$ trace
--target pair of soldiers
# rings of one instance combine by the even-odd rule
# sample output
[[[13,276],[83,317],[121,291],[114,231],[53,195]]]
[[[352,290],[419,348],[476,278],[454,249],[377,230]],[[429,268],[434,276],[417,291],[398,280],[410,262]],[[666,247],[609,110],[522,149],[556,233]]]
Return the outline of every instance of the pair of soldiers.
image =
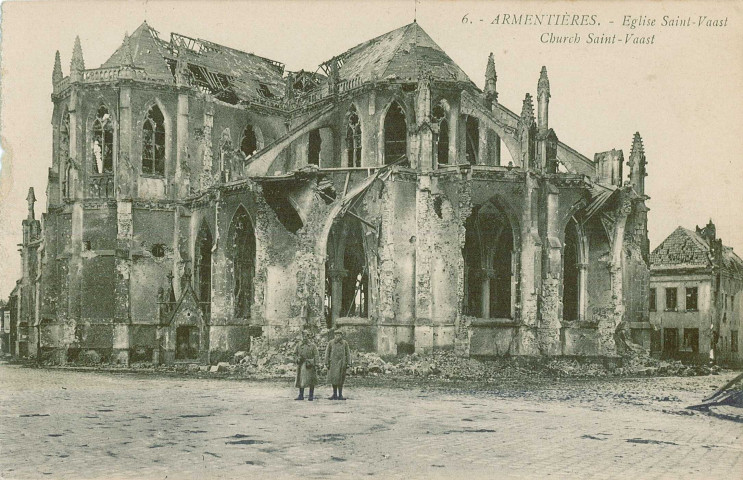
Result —
[[[307,330],[301,330],[301,342],[297,345],[295,353],[297,364],[297,371],[295,387],[299,389],[299,396],[294,400],[304,400],[304,388],[309,388],[308,401],[314,401],[314,389],[318,382],[317,369],[320,363],[319,352],[311,337],[311,333]],[[343,386],[345,381],[346,369],[350,364],[350,347],[343,337],[343,333],[340,329],[336,329],[333,338],[328,344],[325,355],[325,363],[328,370],[327,381],[333,386],[333,393],[329,400],[346,400],[343,396]]]

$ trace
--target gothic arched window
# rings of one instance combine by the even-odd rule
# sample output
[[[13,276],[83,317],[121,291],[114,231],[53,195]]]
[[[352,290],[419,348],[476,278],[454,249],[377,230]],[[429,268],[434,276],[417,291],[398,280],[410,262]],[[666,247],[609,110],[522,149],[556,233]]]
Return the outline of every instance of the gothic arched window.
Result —
[[[255,269],[255,237],[252,223],[245,209],[240,207],[234,217],[230,230],[230,238],[232,250],[233,270],[233,277],[234,313],[236,318],[249,318],[251,314],[251,308],[253,300]]]
[[[407,125],[404,112],[400,104],[395,101],[390,106],[387,112],[384,123],[384,160],[385,164],[389,164],[399,160],[407,155]]]
[[[346,135],[346,141],[347,163],[349,167],[361,167],[361,130],[360,121],[355,106],[352,104],[347,115],[348,123]]]
[[[143,127],[142,173],[163,176],[165,171],[165,131],[163,114],[158,106],[155,105],[150,108],[145,119]]]
[[[93,173],[111,173],[113,170],[113,125],[107,106],[101,105],[98,110],[93,124],[92,135],[93,133],[92,144],[92,163]]]

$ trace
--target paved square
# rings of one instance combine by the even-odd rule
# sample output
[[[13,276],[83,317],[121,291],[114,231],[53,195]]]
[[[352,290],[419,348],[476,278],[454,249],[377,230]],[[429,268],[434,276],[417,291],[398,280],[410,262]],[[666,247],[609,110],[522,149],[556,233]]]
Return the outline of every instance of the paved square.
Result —
[[[44,478],[63,479],[94,478],[170,479],[205,478],[355,478],[373,476],[383,478],[739,478],[743,477],[743,425],[684,410],[732,377],[733,373],[711,377],[547,382],[543,384],[481,385],[475,390],[419,383],[407,388],[358,385],[363,381],[351,378],[346,402],[327,401],[328,388],[321,388],[319,402],[292,401],[296,394],[290,383],[166,377],[31,369],[0,364],[0,433],[1,437],[0,474],[3,478]]]

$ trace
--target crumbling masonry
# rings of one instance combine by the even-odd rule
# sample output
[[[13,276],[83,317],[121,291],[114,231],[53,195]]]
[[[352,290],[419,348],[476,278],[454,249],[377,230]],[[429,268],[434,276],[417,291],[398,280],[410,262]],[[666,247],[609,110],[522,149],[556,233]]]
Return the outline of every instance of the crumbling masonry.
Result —
[[[86,69],[79,40],[75,43],[69,75],[64,78],[58,54],[53,71],[53,158],[48,177],[47,212],[37,221],[31,192],[22,248],[24,271],[17,288],[18,348],[53,362],[73,361],[81,351],[94,350],[111,362],[219,361],[249,347],[254,336],[277,343],[306,323],[343,327],[357,349],[391,354],[450,349],[468,356],[543,355],[616,356],[618,334],[647,326],[648,254],[644,150],[639,134],[634,137],[627,181],[622,150],[598,153],[592,161],[559,141],[549,122],[550,85],[545,67],[538,78],[536,104],[527,93],[519,116],[498,102],[494,58],[488,58],[484,90],[480,90],[415,22],[357,46],[323,63],[317,73],[285,71],[283,63],[174,33],[166,40],[144,22],[99,69]]]

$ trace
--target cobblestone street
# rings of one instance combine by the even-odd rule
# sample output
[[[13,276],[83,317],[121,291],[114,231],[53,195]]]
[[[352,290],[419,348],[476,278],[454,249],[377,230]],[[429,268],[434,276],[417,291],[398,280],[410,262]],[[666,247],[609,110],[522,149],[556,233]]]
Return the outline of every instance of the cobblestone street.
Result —
[[[307,477],[456,478],[740,478],[743,473],[742,424],[710,417],[685,409],[734,376],[733,372],[709,377],[557,382],[529,387],[482,385],[479,391],[418,384],[409,388],[366,386],[351,378],[346,402],[327,401],[327,388],[319,388],[320,400],[313,403],[292,401],[296,394],[290,382],[256,382],[32,369],[0,364],[1,464],[2,478],[134,478],[139,479],[230,478],[259,476],[263,478]]]

